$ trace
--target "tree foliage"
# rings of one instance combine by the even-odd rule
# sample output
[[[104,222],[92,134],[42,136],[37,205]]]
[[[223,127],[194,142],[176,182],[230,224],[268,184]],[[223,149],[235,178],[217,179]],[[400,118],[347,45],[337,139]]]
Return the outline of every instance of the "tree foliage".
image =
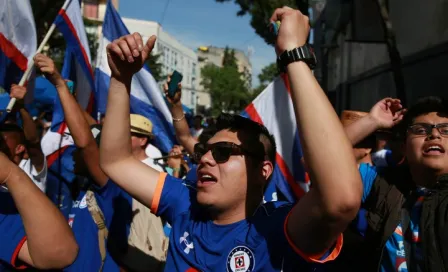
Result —
[[[226,48],[222,62],[223,66],[219,67],[213,64],[209,64],[202,68],[201,73],[202,80],[201,83],[205,90],[210,93],[212,100],[212,115],[218,115],[221,111],[239,113],[250,101],[251,97],[245,83],[243,72],[242,74],[238,70],[234,51]]]
[[[161,56],[161,54],[156,54],[152,52],[151,55],[147,61],[146,64],[149,68],[152,75],[157,82],[158,82],[162,81],[166,79],[166,75],[163,74],[162,69],[162,64],[159,60]]]
[[[260,0],[256,1],[252,0],[234,0],[234,3],[240,6],[240,11],[236,14],[239,16],[243,16],[247,14],[251,15],[251,25],[259,36],[263,38],[268,44],[273,44],[273,40],[274,38],[268,27],[271,16],[275,9],[280,7],[287,6],[298,9],[304,14],[308,15],[308,0]],[[219,2],[228,2],[233,0],[216,0],[214,1]]]
[[[254,88],[252,92],[252,100],[256,98],[267,86],[269,84],[278,76],[280,75],[280,73],[277,67],[277,63],[271,63],[263,68],[261,72],[258,76],[259,82],[260,82],[258,87]]]

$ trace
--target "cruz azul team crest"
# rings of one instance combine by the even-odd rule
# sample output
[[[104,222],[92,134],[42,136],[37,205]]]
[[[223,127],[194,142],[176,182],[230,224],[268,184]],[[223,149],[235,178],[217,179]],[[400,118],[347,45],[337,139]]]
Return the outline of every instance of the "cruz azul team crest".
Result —
[[[255,263],[255,258],[253,252],[248,248],[244,246],[239,246],[232,249],[227,258],[227,272],[249,272],[254,271]]]

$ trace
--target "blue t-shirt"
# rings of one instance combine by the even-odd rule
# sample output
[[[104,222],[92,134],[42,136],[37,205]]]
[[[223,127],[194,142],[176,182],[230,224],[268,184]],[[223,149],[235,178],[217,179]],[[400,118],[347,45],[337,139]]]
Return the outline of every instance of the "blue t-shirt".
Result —
[[[69,223],[72,228],[74,235],[79,246],[79,253],[74,263],[70,266],[64,269],[64,271],[99,271],[101,264],[101,255],[99,249],[98,228],[91,215],[87,207],[86,192],[82,191],[75,202],[74,200],[69,217]],[[114,212],[120,209],[125,209],[130,206],[122,204],[128,201],[123,197],[124,192],[117,186],[113,182],[109,181],[104,187],[95,189],[94,192],[96,200],[105,217],[105,223],[109,230],[109,236],[114,235],[116,236],[119,231],[111,227],[112,222],[116,220]],[[119,271],[119,267],[113,260],[108,251],[104,266],[103,271]],[[125,218],[123,218],[122,224],[125,224]],[[126,228],[124,234],[127,238]]]
[[[337,244],[330,254],[325,254],[316,258],[306,256],[289,243],[289,239],[284,230],[285,223],[292,206],[287,203],[278,201],[265,204],[259,207],[255,214],[248,220],[244,220],[228,225],[217,225],[203,217],[205,213],[196,202],[196,197],[194,188],[188,185],[183,181],[161,173],[151,207],[152,212],[168,221],[172,227],[165,271],[287,271],[305,271],[318,268],[316,262],[325,262],[332,259],[338,255],[343,239],[339,239]]]
[[[0,192],[0,271],[11,271],[13,267],[19,268],[16,263],[18,254],[23,244],[26,240],[26,235],[21,217],[16,208],[10,193]]]
[[[386,243],[384,250],[385,255],[383,256],[381,266],[381,271],[388,272],[394,271],[401,272],[408,272],[405,256],[404,244],[401,221],[392,235]],[[412,232],[412,249],[414,250],[417,261],[421,261],[423,258],[420,245],[419,232],[419,224],[423,197],[425,190],[420,188],[419,192],[420,196],[411,211],[409,228]],[[370,193],[377,174],[377,168],[369,165],[370,164],[361,164],[359,168],[364,187],[362,202],[365,202]],[[359,212],[357,220],[357,230],[364,235],[367,228],[367,222],[365,219],[366,211],[362,208]]]

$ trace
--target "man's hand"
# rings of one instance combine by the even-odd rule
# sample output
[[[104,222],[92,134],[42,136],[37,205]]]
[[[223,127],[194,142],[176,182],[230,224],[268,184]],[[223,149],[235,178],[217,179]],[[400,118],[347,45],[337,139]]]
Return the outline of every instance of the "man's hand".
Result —
[[[152,35],[144,45],[140,33],[134,33],[122,37],[114,41],[107,46],[108,63],[113,77],[123,82],[130,82],[133,75],[141,69],[146,61],[148,59],[156,41],[156,36]]]
[[[273,14],[270,20],[271,22],[280,21],[281,23],[278,34],[276,42],[276,48],[277,54],[280,54],[287,50],[291,50],[298,47],[305,45],[310,31],[309,18],[298,11],[285,6],[285,7],[276,9]]]
[[[180,82],[178,85],[178,90],[174,96],[174,97],[171,98],[168,94],[168,85],[171,80],[171,75],[169,75],[167,79],[167,82],[163,85],[163,89],[166,97],[169,103],[172,105],[180,104],[181,98],[181,92],[182,86]]]
[[[25,96],[27,91],[26,87],[17,85],[16,84],[12,84],[11,90],[10,93],[10,97],[12,98],[16,98],[18,100],[23,100]]]
[[[51,83],[57,87],[62,84],[66,84],[65,83],[55,66],[53,60],[49,57],[43,54],[37,54],[34,58],[35,65],[45,76]]]
[[[374,105],[370,111],[369,115],[375,122],[379,129],[387,129],[391,128],[399,123],[403,118],[406,111],[401,104],[401,102],[399,99],[385,98],[380,101]]]
[[[27,91],[26,87],[17,85],[16,84],[12,84],[10,92],[10,98],[15,98],[17,101],[15,105],[16,110],[17,109],[20,109],[24,107],[24,99],[26,95]]]

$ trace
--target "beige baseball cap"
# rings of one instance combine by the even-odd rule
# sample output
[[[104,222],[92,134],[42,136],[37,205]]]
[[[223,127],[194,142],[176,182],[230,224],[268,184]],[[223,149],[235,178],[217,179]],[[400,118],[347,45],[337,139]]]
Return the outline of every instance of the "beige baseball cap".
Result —
[[[151,121],[145,117],[141,115],[135,114],[131,114],[130,116],[130,120],[131,132],[151,137],[153,136],[152,131],[153,125]]]

